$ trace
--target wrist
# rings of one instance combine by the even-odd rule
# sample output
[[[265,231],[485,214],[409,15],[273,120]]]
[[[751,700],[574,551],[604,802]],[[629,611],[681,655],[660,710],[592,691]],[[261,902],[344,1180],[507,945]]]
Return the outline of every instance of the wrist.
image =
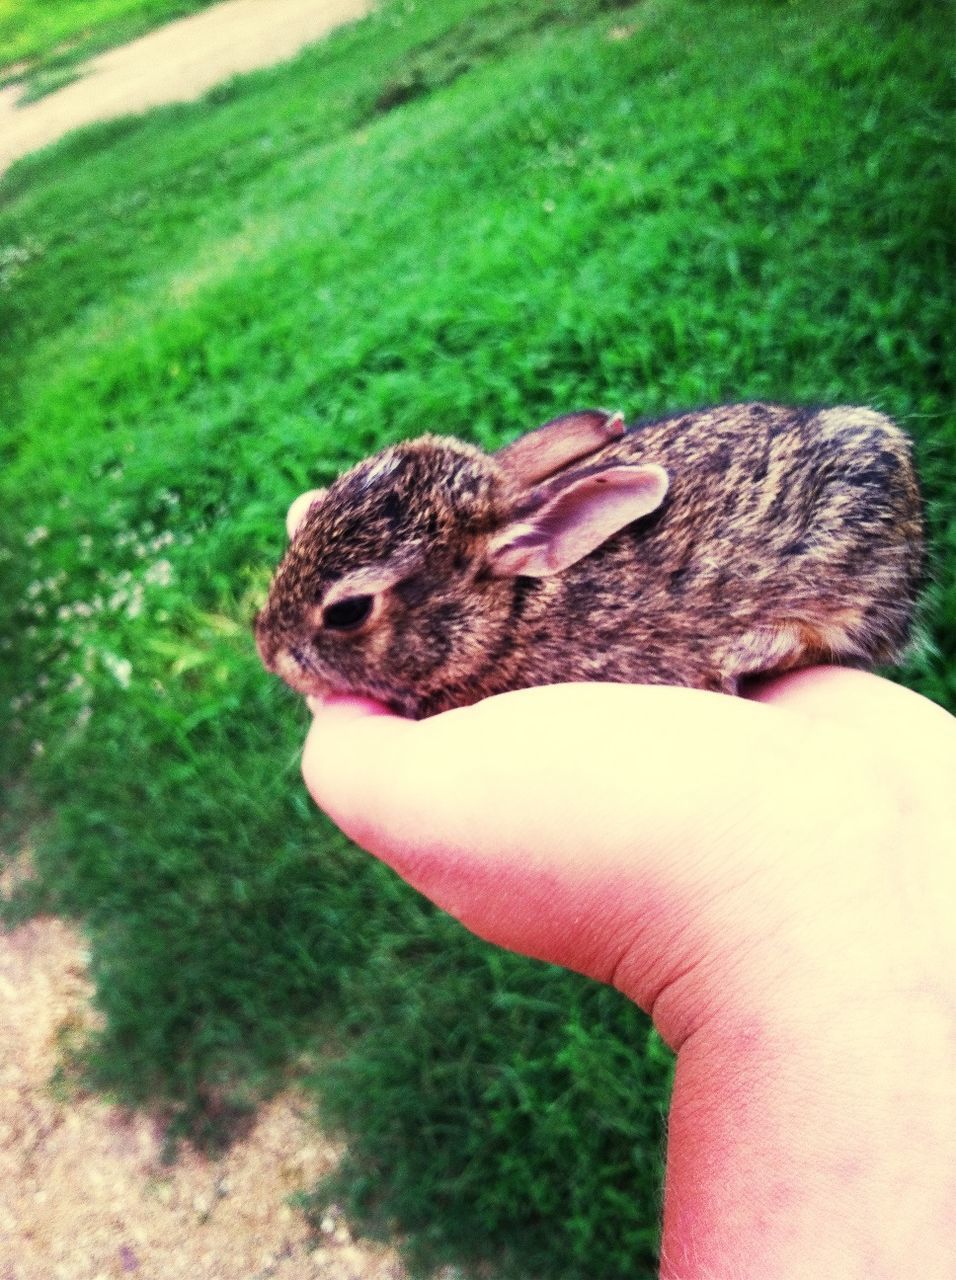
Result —
[[[821,1008],[818,1025],[808,1028],[801,1018],[777,1026],[732,1019],[705,1028],[685,1044],[679,1056],[670,1118],[662,1275],[670,1280],[707,1276],[792,1280],[830,1275],[846,1280],[896,1280],[905,1274],[933,1280],[949,1276],[956,1207],[953,1033],[951,1008],[933,992],[921,991],[883,1000],[878,993],[848,1016],[845,1007]]]

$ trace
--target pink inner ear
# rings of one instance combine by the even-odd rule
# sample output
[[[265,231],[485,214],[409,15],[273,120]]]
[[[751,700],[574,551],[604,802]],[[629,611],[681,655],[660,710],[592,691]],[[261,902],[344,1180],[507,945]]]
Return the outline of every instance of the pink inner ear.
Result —
[[[542,486],[546,496],[540,506],[505,528],[493,540],[489,549],[491,570],[497,576],[519,575],[547,576],[561,571],[590,553],[620,530],[658,508],[667,493],[668,479],[666,471],[655,463],[637,466],[614,466],[592,473],[568,478],[566,484],[556,488],[554,484]]]

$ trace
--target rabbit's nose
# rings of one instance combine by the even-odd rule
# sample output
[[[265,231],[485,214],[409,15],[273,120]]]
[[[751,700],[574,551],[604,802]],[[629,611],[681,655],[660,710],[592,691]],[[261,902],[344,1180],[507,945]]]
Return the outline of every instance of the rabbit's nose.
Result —
[[[289,540],[293,538],[298,528],[312,507],[324,497],[325,489],[316,489],[308,491],[295,499],[288,509],[286,517],[286,527]]]

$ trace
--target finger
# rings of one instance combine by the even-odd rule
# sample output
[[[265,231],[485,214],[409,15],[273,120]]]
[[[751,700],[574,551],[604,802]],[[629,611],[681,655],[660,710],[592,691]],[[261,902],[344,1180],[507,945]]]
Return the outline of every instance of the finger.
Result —
[[[879,743],[883,752],[891,759],[908,760],[915,754],[926,759],[927,767],[939,767],[941,773],[952,777],[956,768],[956,722],[946,710],[910,689],[865,671],[834,666],[819,666],[798,671],[760,683],[749,692],[751,698],[828,725],[838,724]]]
[[[317,801],[349,830],[359,823],[380,843],[388,846],[413,816],[420,839],[479,844],[490,857],[502,848],[500,827],[509,826],[512,842],[531,854],[535,847],[567,844],[568,820],[582,812],[600,811],[603,836],[619,817],[640,809],[644,828],[666,833],[726,807],[721,797],[735,798],[734,776],[761,768],[748,755],[773,739],[774,757],[790,750],[772,709],[722,696],[677,688],[584,684],[529,689],[503,695],[420,722],[403,721],[364,699],[335,699],[319,707],[304,757],[305,778]]]
[[[392,865],[403,877],[478,934],[503,946],[581,970],[604,981],[615,980],[646,1007],[670,975],[709,948],[705,932],[735,936],[745,931],[742,913],[726,891],[754,875],[754,859],[787,861],[785,850],[766,848],[786,788],[790,838],[798,842],[805,809],[795,746],[787,719],[760,705],[686,689],[571,684],[508,694],[422,722],[402,721],[363,701],[335,702],[319,709],[302,759],[304,776],[315,799],[353,839]],[[778,893],[789,911],[789,884]]]
[[[313,721],[307,736],[302,762],[303,777],[314,800],[350,838],[374,853],[388,823],[389,812],[384,802],[383,788],[393,770],[389,762],[395,756],[400,759],[408,749],[406,741],[414,725],[391,713],[387,707],[370,699],[349,696],[307,697],[306,702],[313,714]]]
[[[584,812],[571,824],[550,820],[542,790],[550,791],[549,766],[543,759],[536,724],[518,725],[510,704],[484,704],[417,723],[382,714],[372,703],[337,700],[319,707],[306,743],[302,773],[315,800],[352,839],[387,862],[410,883],[481,936],[509,948],[607,978],[615,962],[607,944],[609,926],[587,881],[591,851],[576,831]],[[519,721],[525,701],[517,695]]]

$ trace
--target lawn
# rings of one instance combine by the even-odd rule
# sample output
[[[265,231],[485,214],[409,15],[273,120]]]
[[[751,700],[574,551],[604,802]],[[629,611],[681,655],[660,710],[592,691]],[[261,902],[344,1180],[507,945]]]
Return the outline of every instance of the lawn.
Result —
[[[395,0],[285,66],[232,82],[203,101],[88,130],[18,164],[0,183],[0,571],[5,849],[32,848],[37,877],[5,904],[8,919],[49,908],[85,921],[105,1026],[72,1070],[131,1103],[162,1098],[177,1116],[173,1132],[215,1145],[264,1092],[296,1079],[313,1092],[325,1122],[349,1134],[349,1161],[305,1206],[343,1199],[365,1229],[405,1232],[414,1264],[490,1259],[501,1276],[628,1280],[654,1274],[662,1126],[671,1064],[645,1019],[612,991],[480,944],[335,833],[304,798],[297,764],[306,713],[258,664],[249,625],[284,541],[279,519],[289,498],[377,446],[430,427],[490,445],[571,406],[612,403],[635,415],[740,398],[874,405],[912,432],[930,514],[932,554],[920,643],[898,678],[956,711],[956,431],[952,344],[951,35],[946,4],[646,0],[631,6],[599,0],[444,0],[426,5]]]

